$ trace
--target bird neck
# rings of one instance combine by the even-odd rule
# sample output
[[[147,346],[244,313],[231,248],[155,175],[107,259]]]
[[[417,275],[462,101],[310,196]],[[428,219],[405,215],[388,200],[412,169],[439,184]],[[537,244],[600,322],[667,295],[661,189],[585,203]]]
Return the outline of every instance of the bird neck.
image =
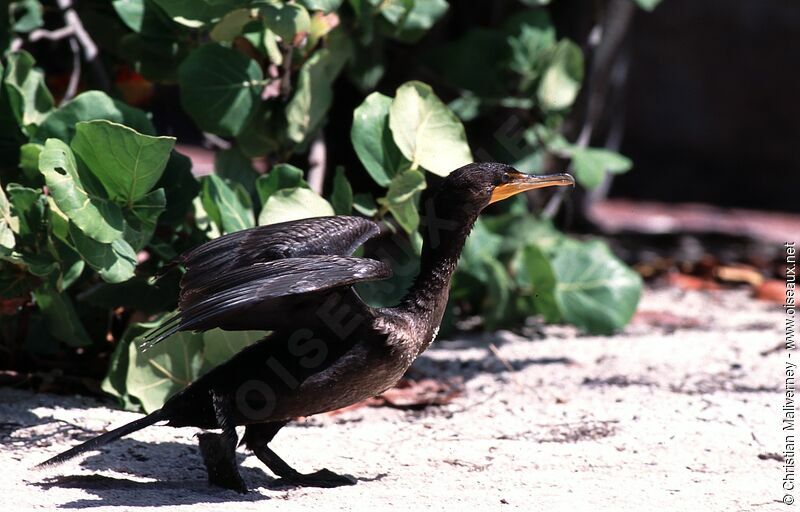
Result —
[[[420,271],[400,306],[403,311],[418,316],[424,317],[431,329],[437,330],[440,323],[448,300],[450,283],[464,245],[478,215],[455,208],[454,211],[432,212],[424,212],[423,244],[420,262]],[[441,206],[441,201],[436,201],[434,206]]]

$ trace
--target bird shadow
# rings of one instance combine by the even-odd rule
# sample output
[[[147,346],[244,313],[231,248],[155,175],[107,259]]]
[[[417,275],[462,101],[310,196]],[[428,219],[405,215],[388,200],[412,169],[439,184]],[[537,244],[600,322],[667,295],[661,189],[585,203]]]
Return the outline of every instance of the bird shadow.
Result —
[[[123,438],[104,448],[102,452],[88,456],[80,462],[80,466],[91,471],[110,471],[134,477],[151,479],[149,481],[97,474],[65,475],[51,476],[30,484],[43,488],[81,489],[93,495],[62,504],[58,508],[69,509],[82,509],[108,506],[149,507],[203,503],[252,502],[272,498],[255,489],[263,488],[282,492],[298,486],[294,483],[270,475],[260,468],[241,465],[250,454],[236,453],[241,475],[251,491],[244,494],[208,484],[206,471],[196,446],[173,442],[144,442]],[[382,479],[386,474],[379,474],[373,477],[357,477],[357,482],[368,482]]]
[[[127,439],[121,439],[103,450],[103,452],[86,457],[80,464],[83,468],[93,471],[110,471],[134,477],[151,479],[144,481],[117,476],[93,474],[50,476],[32,484],[44,489],[59,488],[81,489],[95,496],[80,499],[62,504],[59,508],[72,509],[91,508],[105,506],[159,506],[204,503],[243,502],[270,499],[261,493],[252,491],[244,494],[210,485],[197,447],[181,443],[169,442],[150,443]],[[237,459],[242,477],[251,489],[258,487],[280,488],[282,483],[259,468],[241,466],[247,455],[237,452]]]

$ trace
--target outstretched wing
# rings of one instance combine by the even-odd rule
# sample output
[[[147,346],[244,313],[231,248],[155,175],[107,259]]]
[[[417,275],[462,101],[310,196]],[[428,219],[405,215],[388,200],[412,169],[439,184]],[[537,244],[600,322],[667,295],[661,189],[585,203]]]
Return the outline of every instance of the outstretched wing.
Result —
[[[391,277],[391,268],[379,261],[348,256],[363,242],[379,233],[379,225],[364,218],[342,216],[306,219],[254,228],[226,235],[206,243],[178,257],[174,263],[183,265],[187,270],[182,278],[178,312],[159,327],[145,336],[142,347],[147,348],[181,330],[205,330],[219,327],[231,330],[272,330],[297,321],[287,310],[298,305],[319,303],[326,294],[338,288],[348,289],[355,283]]]

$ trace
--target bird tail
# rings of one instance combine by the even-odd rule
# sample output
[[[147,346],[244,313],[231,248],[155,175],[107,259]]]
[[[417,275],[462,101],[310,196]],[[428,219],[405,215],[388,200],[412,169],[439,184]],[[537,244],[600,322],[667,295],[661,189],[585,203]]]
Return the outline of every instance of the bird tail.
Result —
[[[144,428],[162,420],[167,419],[167,414],[162,408],[144,417],[133,421],[120,427],[93,438],[83,443],[53,457],[50,459],[37,465],[38,469],[60,464],[84,452],[93,450],[129,434]]]

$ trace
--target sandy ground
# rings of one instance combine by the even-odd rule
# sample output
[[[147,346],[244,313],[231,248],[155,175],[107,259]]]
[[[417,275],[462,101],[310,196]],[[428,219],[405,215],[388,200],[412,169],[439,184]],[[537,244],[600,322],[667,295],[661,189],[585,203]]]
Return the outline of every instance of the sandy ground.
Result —
[[[780,307],[750,300],[744,292],[680,292],[673,289],[646,292],[636,321],[615,337],[584,337],[569,327],[551,326],[525,337],[506,332],[452,341],[439,341],[414,366],[415,376],[463,379],[464,393],[445,405],[414,411],[383,407],[363,407],[332,416],[319,416],[283,429],[272,448],[303,472],[324,467],[358,477],[358,485],[334,489],[291,488],[281,484],[253,457],[240,452],[244,477],[253,491],[244,495],[208,486],[191,429],[148,428],[75,462],[44,472],[29,469],[35,464],[104,428],[119,425],[138,416],[86,398],[42,395],[0,388],[0,510],[64,509],[121,510],[276,510],[427,510],[675,510],[697,511],[782,510],[782,462],[774,459],[782,449],[780,428],[784,354],[759,355],[781,341],[783,318]]]

